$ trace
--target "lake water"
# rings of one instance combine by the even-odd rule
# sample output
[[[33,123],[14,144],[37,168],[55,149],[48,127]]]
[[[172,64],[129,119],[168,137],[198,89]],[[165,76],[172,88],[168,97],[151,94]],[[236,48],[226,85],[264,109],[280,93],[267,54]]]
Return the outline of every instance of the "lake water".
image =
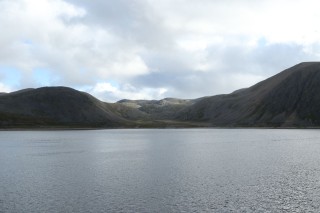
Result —
[[[153,129],[143,130],[101,130],[79,131],[0,131],[0,212],[147,212],[293,212],[320,211],[320,130],[279,130],[257,129]]]

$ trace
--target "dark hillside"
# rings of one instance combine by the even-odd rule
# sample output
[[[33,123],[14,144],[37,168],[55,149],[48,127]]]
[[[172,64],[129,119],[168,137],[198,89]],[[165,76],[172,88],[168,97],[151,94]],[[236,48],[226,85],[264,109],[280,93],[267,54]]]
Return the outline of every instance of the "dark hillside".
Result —
[[[110,127],[123,125],[124,119],[120,117],[111,111],[109,104],[100,101],[89,94],[65,87],[43,87],[45,88],[23,90],[11,93],[1,95],[0,102],[0,126],[46,126],[50,125],[65,126],[101,126]]]
[[[205,98],[191,106],[186,108],[179,114],[177,118],[182,120],[203,121],[208,121],[215,126],[260,126],[303,127],[307,126],[309,127],[320,126],[320,63],[316,62],[309,62],[299,64],[255,85],[249,88],[245,89],[226,95],[221,95]]]
[[[46,87],[35,89],[26,89],[10,93],[0,93],[0,128],[31,127],[97,127],[102,128],[125,127],[195,127],[203,126],[232,127],[320,127],[320,62],[308,62],[299,64],[288,69],[249,88],[238,90],[230,94],[207,97],[191,100],[168,98],[160,100],[122,100],[113,104],[103,102],[86,93],[65,87]]]

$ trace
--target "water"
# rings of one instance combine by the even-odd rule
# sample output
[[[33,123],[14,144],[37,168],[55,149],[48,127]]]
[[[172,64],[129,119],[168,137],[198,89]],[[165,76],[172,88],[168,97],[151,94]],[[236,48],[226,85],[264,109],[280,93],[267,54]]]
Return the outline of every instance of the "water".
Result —
[[[105,130],[83,131],[24,131],[0,132],[0,212],[201,212],[320,212],[320,130],[268,130],[240,129],[189,129],[165,130]]]

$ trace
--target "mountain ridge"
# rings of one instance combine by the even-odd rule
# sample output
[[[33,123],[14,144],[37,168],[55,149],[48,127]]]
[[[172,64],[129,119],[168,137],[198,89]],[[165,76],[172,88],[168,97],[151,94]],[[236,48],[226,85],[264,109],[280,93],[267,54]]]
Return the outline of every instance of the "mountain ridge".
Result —
[[[283,128],[290,127],[320,127],[320,76],[320,62],[302,62],[248,88],[240,89],[228,94],[217,95],[195,99],[187,99],[167,98],[159,100],[121,100],[115,103],[108,103],[101,101],[89,94],[66,87],[45,87],[34,89],[30,88],[8,93],[0,93],[0,128],[56,127],[75,128],[79,127],[98,128],[178,127],[279,127]]]
[[[298,64],[279,73],[246,89],[244,89],[236,93],[225,95],[212,96],[197,103],[193,106],[186,109],[180,115],[179,119],[184,120],[195,120],[208,121],[215,126],[274,126],[278,127],[305,126],[319,126],[320,114],[315,112],[314,108],[310,109],[313,106],[318,106],[320,97],[320,63],[316,62],[306,62]],[[308,102],[310,106],[305,106],[304,111],[308,114],[315,114],[313,121],[308,120],[306,115],[303,115],[303,109],[297,107],[297,103],[301,103]],[[305,94],[306,91],[312,91],[312,94]],[[313,84],[306,87],[312,80]]]

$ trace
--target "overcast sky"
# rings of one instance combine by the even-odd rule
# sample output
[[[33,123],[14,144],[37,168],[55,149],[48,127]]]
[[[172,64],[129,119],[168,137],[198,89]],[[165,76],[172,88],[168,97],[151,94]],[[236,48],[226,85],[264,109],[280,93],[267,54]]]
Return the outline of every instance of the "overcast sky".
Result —
[[[157,99],[168,97],[193,98],[231,92],[238,89],[250,86],[287,68],[303,61],[318,61],[320,57],[320,0],[261,0],[257,1],[243,0],[0,0],[0,91],[7,92],[29,87],[54,86],[67,86],[91,93],[104,101],[113,102],[123,98],[134,99]]]

